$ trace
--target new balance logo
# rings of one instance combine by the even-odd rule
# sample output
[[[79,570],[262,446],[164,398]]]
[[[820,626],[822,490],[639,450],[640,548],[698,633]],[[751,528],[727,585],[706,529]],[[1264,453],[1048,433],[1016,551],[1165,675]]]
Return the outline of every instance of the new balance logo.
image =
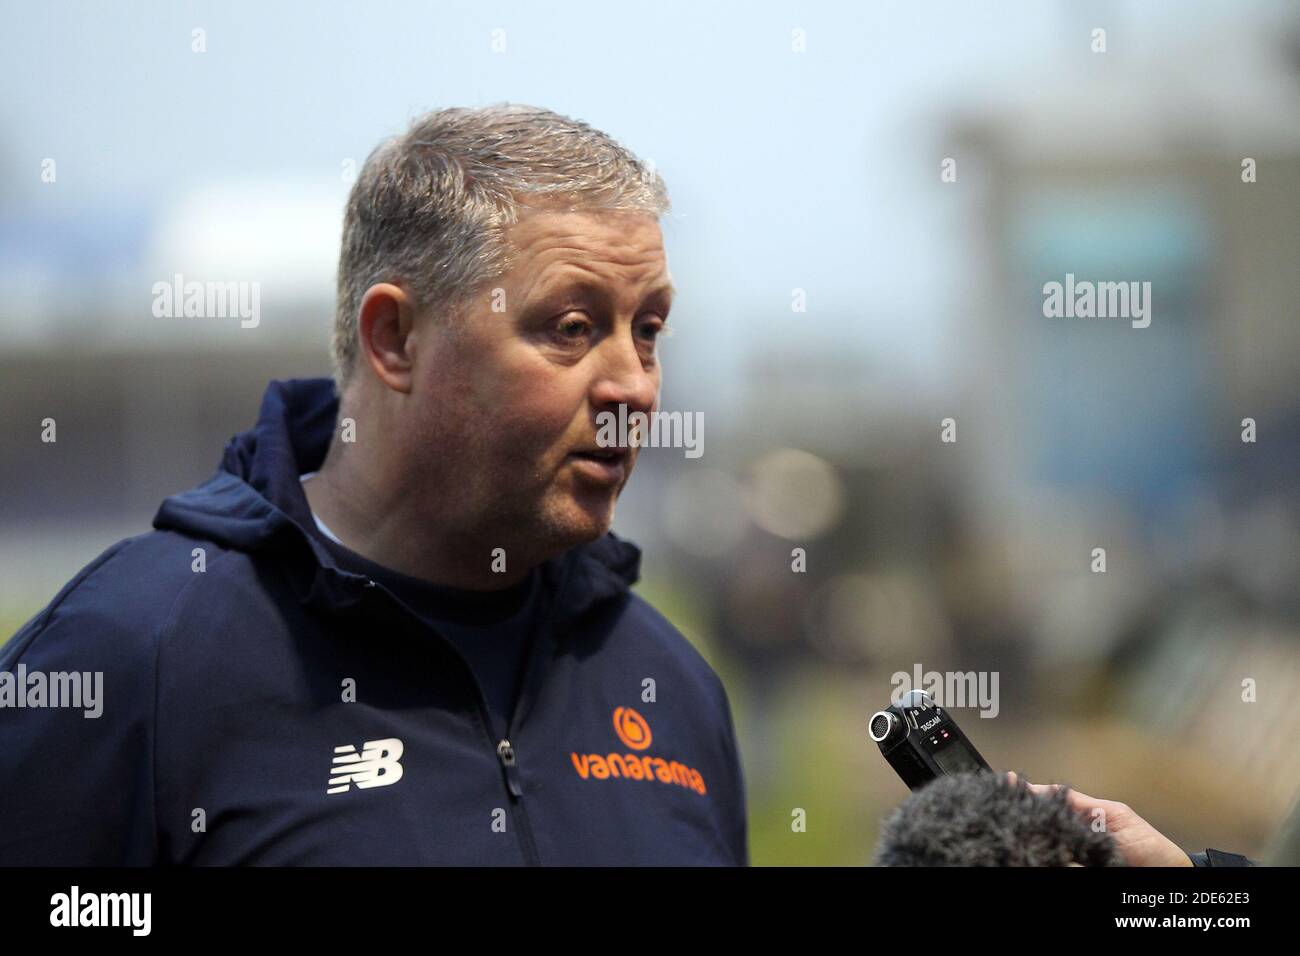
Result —
[[[401,779],[404,770],[399,762],[404,750],[402,742],[395,738],[364,742],[362,753],[357,753],[355,747],[348,745],[336,747],[327,794],[346,792],[353,783],[360,789],[391,785]]]

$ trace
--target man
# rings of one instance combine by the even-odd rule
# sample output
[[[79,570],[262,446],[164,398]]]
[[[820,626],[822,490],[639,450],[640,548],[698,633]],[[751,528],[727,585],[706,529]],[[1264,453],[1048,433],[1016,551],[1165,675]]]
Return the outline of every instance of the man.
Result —
[[[116,544],[85,569],[3,648],[0,671],[103,673],[102,718],[65,708],[0,709],[0,864],[748,864],[743,777],[727,697],[717,676],[674,626],[627,589],[638,579],[639,550],[609,532],[617,499],[637,462],[636,442],[604,448],[597,440],[601,412],[654,412],[661,383],[656,348],[673,296],[657,218],[669,208],[661,177],[603,133],[543,109],[505,106],[436,111],[372,153],[353,188],[345,214],[334,338],[335,380],[272,382],[255,428],[231,440],[212,480],[163,502],[151,533]]]

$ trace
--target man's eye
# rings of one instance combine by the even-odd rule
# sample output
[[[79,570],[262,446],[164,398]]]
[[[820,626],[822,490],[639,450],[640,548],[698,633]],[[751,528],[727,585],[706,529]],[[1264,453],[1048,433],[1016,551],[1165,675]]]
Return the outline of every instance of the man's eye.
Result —
[[[575,317],[564,317],[555,325],[555,332],[560,339],[567,341],[577,341],[588,333],[590,324],[585,318]]]
[[[658,338],[667,333],[666,323],[661,319],[644,322],[639,328],[638,334],[645,342],[655,342]]]

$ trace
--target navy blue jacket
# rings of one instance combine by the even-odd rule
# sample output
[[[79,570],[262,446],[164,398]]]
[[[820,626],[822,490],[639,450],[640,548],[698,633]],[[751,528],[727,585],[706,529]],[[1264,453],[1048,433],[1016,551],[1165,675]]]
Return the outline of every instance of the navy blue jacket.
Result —
[[[628,589],[638,578],[640,551],[611,533],[543,565],[547,601],[509,728],[494,730],[481,690],[460,652],[379,583],[340,568],[313,534],[299,475],[320,466],[335,426],[338,405],[329,379],[272,382],[255,428],[232,439],[213,478],[162,503],[151,532],[118,543],[94,560],[0,650],[0,672],[102,672],[102,716],[67,707],[0,708],[0,865],[191,864],[466,865],[748,864],[742,771],[727,696],[715,672],[668,621]],[[642,700],[647,678],[653,680],[654,701]]]

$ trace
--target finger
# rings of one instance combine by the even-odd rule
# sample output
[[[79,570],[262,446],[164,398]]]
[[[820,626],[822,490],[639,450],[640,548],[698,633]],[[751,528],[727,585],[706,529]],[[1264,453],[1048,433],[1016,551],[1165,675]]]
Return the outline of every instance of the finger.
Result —
[[[1022,781],[1016,771],[1006,771],[1005,775],[1007,782],[1013,786]],[[1031,789],[1039,785],[1034,784],[1027,779],[1023,779],[1023,783]]]
[[[1072,808],[1078,811],[1090,810],[1110,803],[1109,801],[1087,795],[1076,790],[1070,789],[1067,795],[1067,801]]]
[[[1026,779],[1022,781],[1027,788],[1036,793],[1050,792],[1050,789],[1059,786],[1054,784],[1048,785],[1036,784]],[[1005,774],[1008,783],[1014,786],[1021,780],[1015,771],[1007,771]]]
[[[1088,818],[1094,818],[1099,810],[1109,820],[1116,821],[1120,820],[1119,806],[1116,802],[1091,796],[1072,789],[1067,789],[1067,805],[1079,815]]]
[[[1044,796],[1054,795],[1064,788],[1066,792],[1066,801],[1068,806],[1078,814],[1089,814],[1098,807],[1105,808],[1112,802],[1090,796],[1061,784],[1032,784],[1028,785],[1032,793]]]

